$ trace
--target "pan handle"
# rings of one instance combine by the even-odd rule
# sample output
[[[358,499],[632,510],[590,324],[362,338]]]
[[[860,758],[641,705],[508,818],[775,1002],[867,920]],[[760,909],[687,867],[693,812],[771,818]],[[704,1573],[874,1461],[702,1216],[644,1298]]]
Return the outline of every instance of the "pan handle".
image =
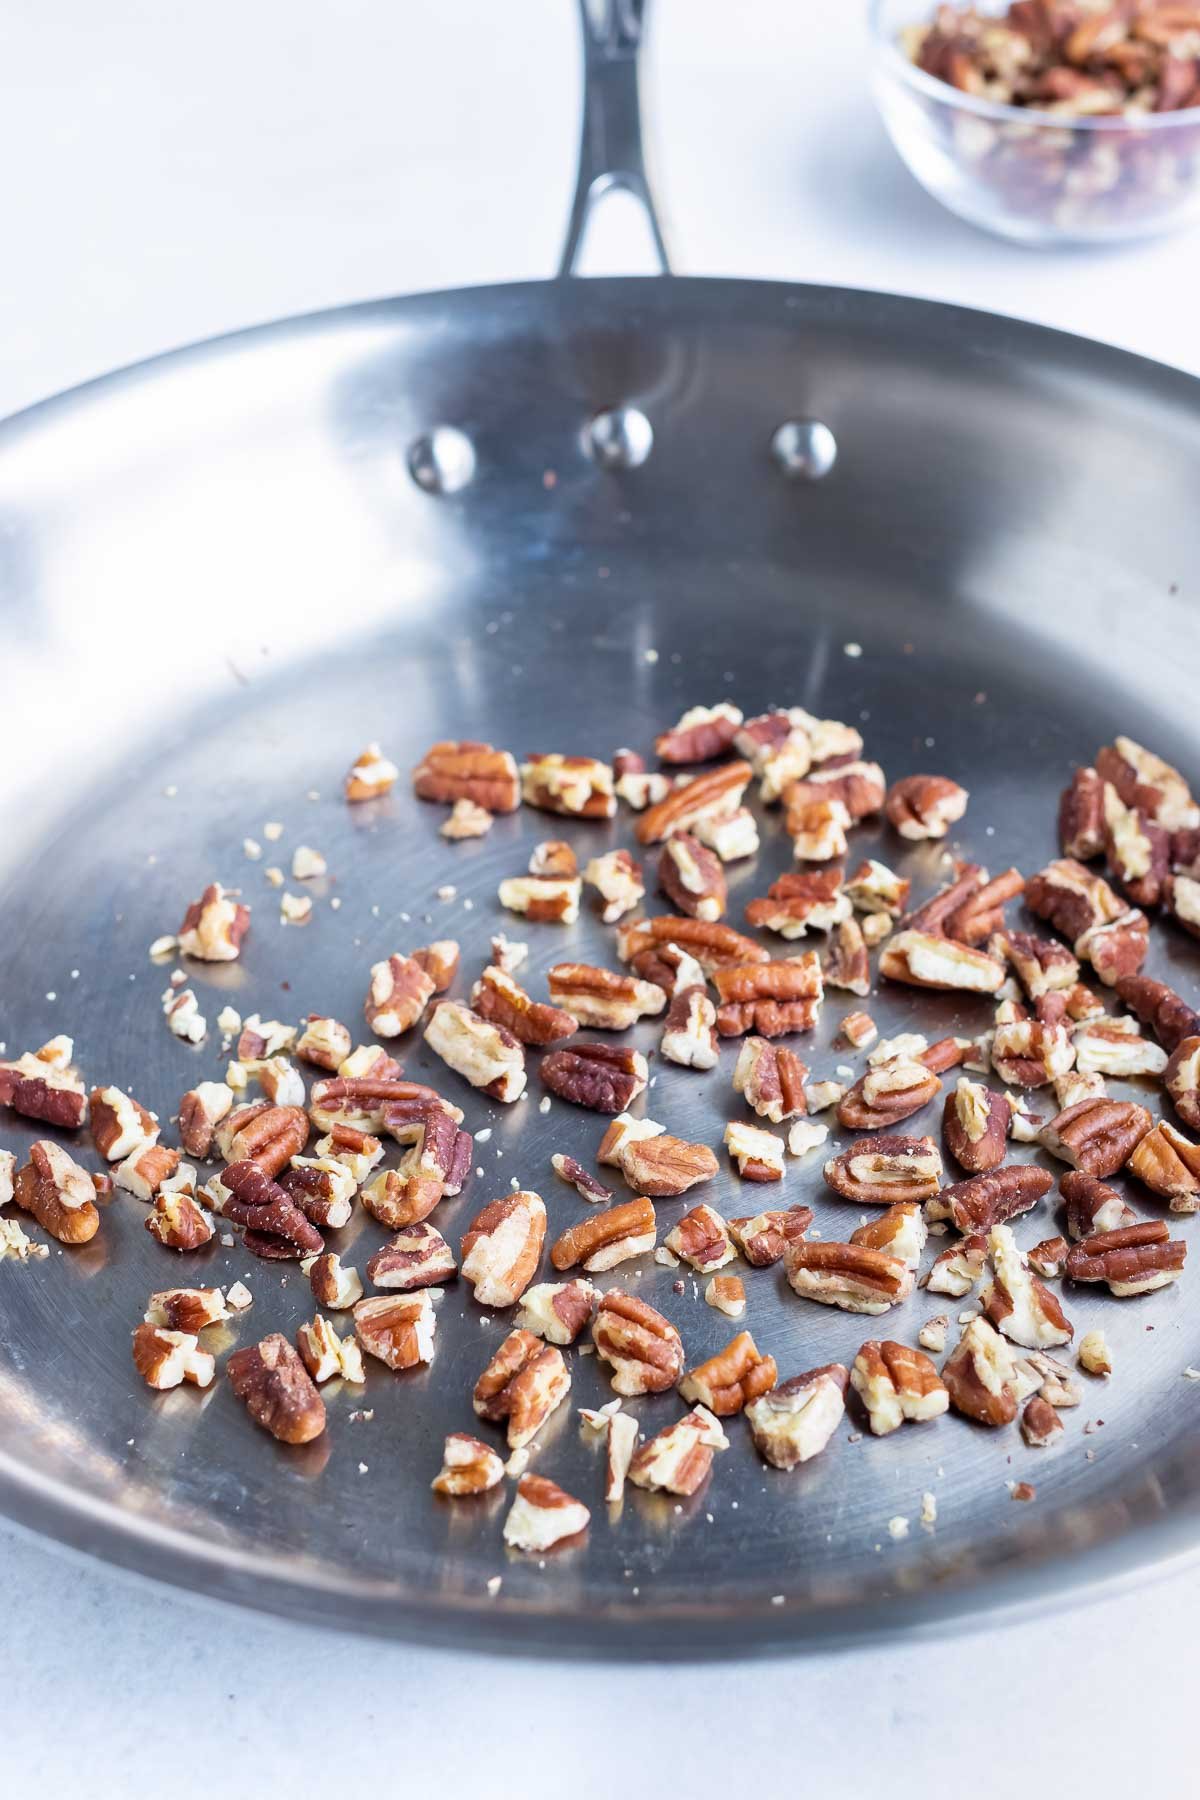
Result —
[[[620,190],[636,196],[645,211],[661,275],[670,273],[669,259],[645,169],[639,96],[639,50],[644,37],[646,0],[579,0],[584,50],[584,95],[578,179],[558,274],[565,278],[576,273],[593,208],[607,193]]]

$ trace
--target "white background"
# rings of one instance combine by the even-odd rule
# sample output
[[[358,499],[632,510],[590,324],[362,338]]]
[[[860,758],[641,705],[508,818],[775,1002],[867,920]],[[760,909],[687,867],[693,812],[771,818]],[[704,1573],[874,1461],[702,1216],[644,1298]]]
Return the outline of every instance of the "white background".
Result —
[[[1195,1573],[1053,1618],[934,1645],[741,1668],[608,1670],[493,1662],[327,1638],[201,1606],[75,1561],[0,1529],[0,1738],[19,1791],[55,1794],[79,1777],[83,1749],[93,1800],[139,1791],[246,1795],[269,1783],[421,1785],[425,1790],[707,1796],[755,1785],[914,1797],[941,1788],[1010,1797],[1021,1779],[1107,1794],[1192,1792]],[[561,0],[212,0],[189,8],[150,0],[26,2],[3,9],[0,123],[0,414],[125,361],[272,316],[410,289],[542,276],[552,272],[573,180],[579,85],[574,5]],[[1200,238],[1169,240],[1128,251],[1030,253],[981,236],[928,201],[898,164],[871,109],[860,7],[849,0],[659,0],[645,84],[662,206],[680,271],[804,279],[932,295],[1039,319],[1200,370],[1196,298]],[[604,269],[640,268],[638,234],[614,218],[599,256]]]

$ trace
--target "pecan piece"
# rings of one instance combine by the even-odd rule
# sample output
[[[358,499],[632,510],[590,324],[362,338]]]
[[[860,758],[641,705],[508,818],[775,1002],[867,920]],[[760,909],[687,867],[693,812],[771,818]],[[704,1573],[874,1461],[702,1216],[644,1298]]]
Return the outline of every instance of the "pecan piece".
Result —
[[[14,1062],[0,1062],[0,1105],[9,1107],[20,1115],[67,1129],[76,1129],[86,1121],[88,1108],[86,1088],[71,1064],[73,1046],[70,1038],[61,1036],[51,1040],[36,1053],[25,1053]]]
[[[1163,1083],[1176,1111],[1184,1122],[1195,1130],[1200,1130],[1200,1034],[1182,1039],[1171,1054],[1163,1075]]]
[[[1126,1166],[1129,1172],[1135,1175],[1152,1191],[1168,1200],[1171,1212],[1190,1213],[1200,1210],[1200,1145],[1188,1138],[1166,1120],[1160,1120],[1135,1148]]]
[[[235,961],[250,923],[250,908],[235,899],[218,883],[211,883],[199,898],[188,906],[178,934],[178,946],[181,954],[203,961]]]
[[[301,1261],[301,1270],[307,1275],[313,1295],[318,1304],[333,1310],[348,1310],[364,1295],[361,1280],[355,1268],[343,1266],[338,1255],[332,1252],[325,1252]]]
[[[861,1203],[889,1206],[897,1202],[924,1201],[937,1195],[943,1170],[941,1157],[933,1138],[892,1135],[859,1139],[834,1158],[825,1163],[823,1172],[826,1183],[844,1198]]]
[[[710,1206],[701,1203],[684,1215],[671,1230],[663,1242],[678,1257],[700,1273],[711,1273],[733,1260],[736,1254],[725,1219]]]
[[[759,1352],[750,1333],[743,1331],[736,1335],[723,1350],[686,1372],[679,1384],[679,1392],[683,1399],[701,1404],[717,1417],[731,1416],[772,1388],[776,1382],[777,1370],[774,1358]]]
[[[38,1140],[30,1146],[30,1159],[15,1175],[12,1198],[20,1209],[29,1214],[52,1236],[63,1244],[74,1245],[89,1242],[99,1230],[99,1215],[95,1202],[96,1191],[90,1175],[59,1145],[47,1140]]]
[[[573,1035],[579,1026],[576,1018],[558,1006],[536,1002],[510,974],[493,965],[485,969],[471,991],[471,1006],[478,1016],[501,1027],[525,1044],[542,1046],[559,1042]]]
[[[838,801],[843,805],[854,823],[883,809],[886,793],[886,780],[879,764],[852,759],[812,770],[805,779],[792,782],[784,789],[782,798],[789,811],[787,830],[794,836],[793,817],[809,805]]]
[[[515,1550],[539,1554],[584,1532],[590,1520],[589,1509],[547,1478],[527,1473],[520,1478],[515,1499],[504,1523],[503,1534],[505,1543]]]
[[[619,1114],[648,1086],[649,1073],[646,1059],[632,1048],[581,1043],[570,1048],[552,1051],[542,1059],[539,1073],[544,1084],[559,1097],[571,1103],[604,1113]]]
[[[909,928],[899,932],[889,940],[880,953],[879,972],[885,978],[906,984],[934,989],[994,993],[1002,986],[1005,978],[1004,966],[993,957],[962,942],[932,933]]]
[[[1200,1015],[1166,984],[1144,975],[1137,974],[1119,979],[1115,986],[1118,996],[1151,1031],[1169,1055],[1185,1037],[1200,1035]]]
[[[666,1004],[666,993],[655,984],[589,964],[579,963],[558,963],[548,972],[548,985],[552,999],[577,1026],[624,1031],[643,1017],[661,1012]]]
[[[870,993],[871,983],[868,949],[862,928],[856,919],[851,917],[840,922],[833,931],[823,964],[823,978],[826,985],[850,992],[864,998]],[[856,1019],[866,1015],[850,1015]]]
[[[351,1052],[352,1038],[349,1029],[332,1017],[309,1014],[295,1045],[296,1055],[309,1064],[334,1072]]]
[[[318,1253],[325,1247],[322,1237],[293,1200],[256,1162],[247,1159],[233,1162],[223,1171],[220,1181],[224,1192],[219,1209],[223,1215],[243,1227],[246,1248],[267,1258],[279,1260],[299,1259],[303,1255]]]
[[[1200,938],[1200,877],[1178,873],[1167,877],[1163,885],[1163,900],[1170,915],[1191,936]]]
[[[950,825],[963,817],[968,803],[968,791],[947,777],[932,775],[914,775],[896,781],[887,792],[884,807],[886,817],[900,836],[912,840],[945,838]]]
[[[872,1017],[864,1011],[859,1010],[848,1014],[843,1018],[840,1029],[840,1038],[853,1049],[869,1049],[878,1039],[878,1029]],[[829,973],[827,965],[825,973],[825,981],[829,985]]]
[[[845,855],[848,847],[846,834],[852,822],[850,813],[839,798],[796,801],[788,805],[785,824],[792,841],[794,860],[806,862],[829,862]]]
[[[823,985],[819,958],[812,952],[790,960],[748,963],[719,968],[712,975],[718,993],[717,1028],[722,1036],[738,1036],[752,1031],[768,1038],[812,1029],[817,1020],[823,996]]]
[[[1033,1164],[1012,1164],[995,1169],[943,1188],[927,1205],[927,1216],[931,1221],[948,1220],[965,1235],[987,1232],[994,1226],[1030,1210],[1051,1188],[1053,1181],[1049,1172]]]
[[[1121,977],[1139,972],[1148,944],[1148,924],[1143,913],[1135,909],[1126,909],[1108,883],[1071,858],[1054,861],[1026,884],[1025,903],[1035,915],[1046,919],[1064,936],[1072,940],[1075,956],[1090,962],[1106,985],[1113,986]]]
[[[154,1292],[150,1296],[144,1317],[146,1322],[172,1330],[196,1333],[213,1323],[223,1322],[231,1316],[220,1288],[191,1288],[179,1287]]]
[[[988,1243],[995,1278],[981,1295],[986,1318],[1012,1342],[1027,1348],[1044,1349],[1068,1343],[1073,1335],[1073,1329],[1057,1299],[1028,1267],[1008,1226],[999,1224],[990,1231]]]
[[[296,1157],[278,1177],[278,1185],[314,1225],[323,1229],[339,1229],[349,1221],[356,1184],[350,1171],[342,1164],[332,1159]]]
[[[809,928],[827,931],[851,915],[851,903],[842,891],[842,872],[839,868],[815,871],[786,873],[771,884],[766,897],[750,901],[745,910],[746,921],[757,928],[767,928],[792,941],[805,936]]]
[[[744,1285],[739,1277],[718,1274],[711,1277],[706,1285],[704,1293],[705,1303],[730,1318],[738,1319],[743,1316],[746,1306],[746,1298]]]
[[[656,1219],[652,1202],[645,1196],[591,1214],[579,1221],[560,1236],[551,1248],[551,1263],[562,1272],[579,1263],[589,1273],[602,1272],[654,1248],[656,1236]]]
[[[1065,1237],[1057,1236],[1039,1242],[1028,1251],[1026,1260],[1035,1273],[1046,1279],[1060,1279],[1064,1271],[1067,1254],[1070,1247]]]
[[[638,1486],[688,1497],[697,1491],[709,1474],[714,1451],[728,1448],[728,1440],[715,1417],[700,1405],[683,1418],[660,1432],[636,1451],[629,1466],[628,1479]]]
[[[851,1233],[849,1241],[854,1245],[882,1251],[900,1259],[915,1273],[927,1240],[927,1227],[920,1203],[915,1200],[894,1203]]]
[[[922,1284],[932,1293],[942,1293],[961,1298],[972,1292],[982,1277],[987,1262],[987,1238],[981,1233],[976,1233],[947,1248],[936,1257]]]
[[[450,1246],[438,1231],[428,1223],[419,1221],[409,1226],[371,1256],[366,1267],[367,1278],[379,1288],[408,1292],[421,1288],[440,1284],[453,1278],[458,1270]]]
[[[577,1278],[564,1283],[543,1283],[527,1289],[523,1295],[516,1322],[518,1327],[552,1344],[565,1346],[573,1343],[584,1328],[590,1323],[598,1298],[597,1290],[587,1281]]]
[[[746,1406],[745,1413],[757,1451],[770,1466],[787,1471],[807,1461],[824,1449],[844,1416],[848,1372],[842,1364],[830,1364],[790,1378]]]
[[[561,1153],[555,1153],[551,1158],[552,1166],[561,1179],[574,1187],[581,1197],[593,1204],[601,1203],[613,1199],[612,1191],[607,1188],[575,1159]]]
[[[215,1232],[211,1220],[189,1192],[163,1189],[154,1197],[151,1212],[144,1221],[145,1227],[157,1241],[167,1248],[182,1252],[194,1250],[211,1240]]]
[[[253,1421],[282,1443],[304,1444],[318,1437],[325,1430],[326,1414],[323,1401],[295,1349],[281,1333],[271,1333],[259,1342],[233,1353],[227,1361],[226,1372],[235,1395],[244,1402]]]
[[[675,832],[694,832],[698,822],[731,813],[739,807],[752,773],[749,763],[734,760],[677,786],[661,800],[647,809],[637,823],[636,834],[640,843],[648,845],[665,841]]]
[[[947,1147],[957,1163],[969,1173],[982,1173],[999,1166],[1004,1160],[1012,1113],[1004,1097],[989,1090],[984,1084],[962,1077],[957,1082],[954,1092],[946,1095],[943,1116],[943,1129]]]
[[[703,815],[693,822],[692,833],[699,843],[714,852],[723,864],[745,859],[756,854],[760,843],[757,824],[753,814],[744,805],[711,815]]]
[[[166,1329],[156,1323],[144,1322],[137,1327],[132,1336],[132,1355],[135,1366],[147,1385],[158,1391],[174,1389],[186,1381],[203,1388],[209,1387],[216,1366],[213,1356],[200,1350],[196,1335],[176,1329]]]
[[[479,1440],[465,1433],[453,1433],[446,1436],[443,1449],[442,1467],[431,1484],[434,1491],[452,1497],[472,1496],[488,1491],[498,1485],[504,1478],[504,1463],[496,1451]]]
[[[561,879],[573,879],[578,873],[578,864],[574,849],[563,840],[543,840],[536,845],[531,853],[528,866],[529,873],[536,876],[545,876]]]
[[[515,1329],[503,1340],[474,1386],[473,1407],[477,1415],[492,1422],[507,1421],[507,1443],[515,1451],[528,1445],[569,1391],[571,1379],[560,1349],[523,1329]]]
[[[903,1057],[870,1066],[843,1096],[837,1107],[838,1122],[845,1128],[857,1131],[883,1129],[899,1123],[923,1109],[941,1091],[942,1083],[938,1075],[929,1069],[924,1062]]]
[[[455,940],[436,940],[428,945],[418,947],[411,953],[411,958],[425,973],[433,983],[435,993],[440,994],[446,992],[456,978],[460,962],[460,944]]]
[[[949,1408],[949,1394],[930,1359],[920,1351],[892,1340],[868,1340],[860,1348],[850,1373],[850,1383],[863,1401],[872,1435],[887,1435],[899,1428],[906,1420],[924,1421],[943,1415]]]
[[[724,1143],[742,1179],[758,1182],[768,1182],[782,1180],[784,1173],[784,1144],[774,1133],[739,1120],[727,1123],[724,1134]]]
[[[804,1063],[790,1049],[772,1044],[760,1037],[750,1036],[741,1047],[733,1075],[733,1089],[742,1095],[757,1114],[777,1124],[801,1115],[806,1111],[804,1085],[809,1071]]]
[[[660,855],[658,866],[659,887],[683,914],[707,922],[718,921],[725,913],[727,893],[724,872],[720,859],[690,834],[681,832],[668,839]]]
[[[664,1132],[649,1138],[630,1138],[620,1150],[619,1165],[627,1184],[638,1194],[656,1198],[677,1197],[695,1186],[711,1179],[719,1172],[717,1158],[707,1146],[685,1141]]]
[[[1099,1378],[1110,1377],[1113,1368],[1110,1351],[1102,1331],[1096,1330],[1086,1334],[1080,1342],[1077,1353],[1079,1364],[1085,1371]]]
[[[624,962],[632,963],[644,976],[648,972],[643,963],[646,956],[664,956],[669,948],[694,958],[708,978],[723,967],[769,961],[769,951],[726,924],[701,921],[679,916],[660,915],[652,918],[631,922],[619,928],[617,940],[619,957]],[[668,986],[664,979],[659,985]]]
[[[399,778],[399,768],[383,756],[380,745],[372,742],[359,756],[344,780],[344,797],[348,803],[360,803],[386,797]]]
[[[1186,1241],[1170,1239],[1168,1225],[1162,1220],[1144,1220],[1137,1223],[1095,1234],[1072,1246],[1066,1258],[1065,1272],[1068,1279],[1078,1282],[1105,1282],[1115,1297],[1131,1297],[1163,1287],[1178,1279],[1182,1271],[1187,1251]]]
[[[603,819],[613,818],[616,808],[612,766],[590,757],[564,755],[557,753],[532,754],[520,767],[522,797],[525,803],[538,809],[563,816]]]
[[[1034,1088],[1055,1082],[1070,1070],[1075,1058],[1074,1047],[1063,1023],[1048,1020],[1007,1017],[997,1025],[992,1038],[990,1052],[993,1068],[1003,1081],[1024,1088]]]
[[[702,985],[677,986],[671,998],[660,1043],[660,1053],[664,1059],[681,1066],[704,1070],[715,1068],[719,1059],[719,1046],[716,1025],[716,1008]]]
[[[1132,1019],[1105,1019],[1076,1026],[1072,1040],[1078,1072],[1128,1079],[1138,1076],[1159,1075],[1164,1071],[1168,1060],[1165,1050],[1139,1035]]]
[[[1028,1446],[1034,1448],[1046,1448],[1063,1429],[1062,1423],[1052,1405],[1039,1394],[1033,1394],[1026,1402],[1021,1417],[1020,1427],[1023,1439]]]
[[[546,1229],[546,1209],[540,1196],[530,1191],[513,1191],[492,1201],[476,1216],[461,1242],[461,1275],[473,1287],[475,1299],[480,1306],[502,1308],[514,1304],[530,1283],[540,1257]]]
[[[442,1108],[456,1123],[462,1121],[462,1112],[428,1086],[403,1081],[393,1076],[373,1077],[340,1075],[334,1079],[315,1083],[309,1095],[311,1117],[318,1127],[332,1134],[356,1130],[362,1142],[351,1147],[352,1151],[369,1156],[362,1173],[366,1173],[380,1158],[369,1149],[377,1140],[362,1134],[365,1127],[383,1128],[389,1113],[399,1106],[414,1102],[422,1102]],[[393,1070],[398,1066],[385,1059]]]
[[[106,1161],[113,1162],[122,1160],[144,1145],[155,1142],[159,1134],[158,1122],[146,1109],[117,1087],[93,1088],[89,1102],[89,1117],[91,1133],[96,1150]]]
[[[655,738],[655,749],[660,761],[669,765],[690,764],[711,761],[722,755],[731,747],[743,721],[743,712],[726,700],[713,707],[696,706],[686,711],[674,727]]]
[[[804,1236],[813,1221],[813,1209],[803,1204],[784,1210],[770,1210],[728,1221],[728,1232],[740,1252],[753,1267],[770,1267],[781,1260],[789,1242]]]
[[[411,1029],[419,1020],[435,990],[433,981],[416,960],[395,952],[388,958],[374,964],[371,969],[369,989],[364,1005],[364,1014],[368,1024],[380,1037],[395,1037]]]
[[[442,1000],[434,1009],[425,1028],[424,1041],[438,1056],[472,1085],[504,1104],[514,1103],[526,1089],[525,1053],[519,1040],[506,1028],[482,1018],[462,1003]]]
[[[1086,862],[1102,854],[1105,842],[1104,795],[1105,783],[1094,768],[1088,766],[1075,768],[1070,782],[1060,797],[1058,815],[1059,840],[1064,858]]]
[[[354,1305],[353,1315],[355,1333],[361,1348],[396,1372],[432,1361],[436,1319],[429,1293],[424,1291],[414,1295],[384,1295],[362,1299]]]
[[[899,876],[881,862],[869,859],[863,861],[853,873],[845,879],[843,890],[855,911],[869,914],[882,913],[890,918],[899,918],[907,905],[911,885],[908,879]]]
[[[987,1320],[977,1316],[965,1326],[958,1344],[944,1365],[942,1377],[955,1410],[979,1423],[993,1427],[1011,1423],[1017,1414],[1016,1363],[1008,1344]]]
[[[377,1138],[355,1127],[337,1124],[315,1145],[317,1156],[337,1161],[349,1171],[356,1184],[361,1184],[383,1156],[383,1146]]]
[[[217,1146],[223,1158],[229,1163],[254,1162],[267,1177],[275,1177],[293,1157],[304,1150],[310,1126],[302,1108],[262,1102],[237,1108],[218,1125],[216,1131]]]
[[[446,804],[465,798],[493,814],[514,812],[520,804],[520,784],[515,760],[509,752],[497,750],[485,743],[470,741],[441,741],[431,746],[413,772],[413,790],[418,798]]]
[[[946,915],[943,928],[947,936],[973,947],[984,943],[994,934],[1004,929],[1003,905],[1024,891],[1024,877],[1013,867],[990,879],[980,870],[975,883]]]
[[[585,866],[582,879],[586,884],[595,887],[602,903],[600,916],[605,924],[612,924],[638,905],[644,896],[645,890],[642,868],[627,849],[617,849],[593,858]]]
[[[652,1307],[619,1289],[611,1289],[602,1296],[591,1331],[597,1354],[613,1368],[612,1385],[618,1394],[628,1397],[665,1391],[676,1383],[684,1367],[683,1347],[677,1329]]]
[[[1139,808],[1126,806],[1110,783],[1106,783],[1104,789],[1105,831],[1105,854],[1109,870],[1123,891],[1136,906],[1155,907],[1161,900],[1170,862],[1170,833],[1162,826],[1153,822]]]
[[[1028,997],[1036,1002],[1048,993],[1072,990],[1079,980],[1079,963],[1073,954],[1063,945],[1054,940],[1040,938],[1035,935],[1007,928],[992,935],[987,947],[990,954],[1007,960]]]
[[[1184,778],[1174,767],[1126,736],[1117,736],[1113,745],[1102,748],[1096,757],[1096,770],[1102,780],[1112,784],[1125,805],[1143,810],[1152,821],[1173,832],[1200,827],[1200,811]]]
[[[332,1379],[339,1378],[358,1385],[365,1380],[361,1349],[356,1341],[350,1338],[342,1339],[324,1317],[319,1312],[312,1320],[301,1325],[297,1331],[296,1348],[313,1382],[319,1386]]]
[[[1066,1218],[1068,1235],[1078,1242],[1092,1235],[1138,1223],[1137,1216],[1116,1189],[1087,1173],[1072,1172],[1060,1178],[1060,1190],[1066,1203]]]
[[[457,841],[482,837],[488,833],[494,823],[494,815],[470,799],[460,798],[453,803],[450,814],[439,828],[440,835],[448,840]]]
[[[802,1239],[788,1244],[784,1256],[787,1279],[793,1290],[804,1297],[856,1313],[880,1314],[911,1294],[915,1277],[900,1257],[854,1244]]]
[[[578,919],[582,888],[582,878],[527,875],[505,879],[498,887],[498,898],[502,906],[535,922],[572,924]]]
[[[1148,951],[1149,929],[1145,914],[1136,909],[1128,909],[1112,921],[1092,927],[1075,945],[1076,953],[1089,960],[1098,977],[1106,986],[1115,986],[1122,977],[1138,972]]]
[[[1113,1174],[1123,1167],[1137,1144],[1152,1128],[1152,1120],[1148,1110],[1134,1103],[1095,1098],[1081,1101],[1059,1113],[1042,1129],[1040,1141],[1051,1154],[1086,1174],[1102,1178]]]

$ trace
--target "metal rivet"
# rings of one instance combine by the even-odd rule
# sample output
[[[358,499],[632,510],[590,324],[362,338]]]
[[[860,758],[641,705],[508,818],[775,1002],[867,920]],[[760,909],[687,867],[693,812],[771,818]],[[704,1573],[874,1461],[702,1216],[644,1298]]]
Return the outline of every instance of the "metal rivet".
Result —
[[[472,443],[464,433],[452,426],[439,426],[410,444],[407,457],[410,473],[419,486],[430,493],[449,494],[459,491],[471,481],[475,473],[476,459]]]
[[[822,479],[833,469],[837,456],[837,442],[831,430],[819,419],[788,420],[774,432],[771,442],[771,452],[779,468],[788,478],[815,481]]]
[[[617,407],[597,412],[585,430],[585,446],[597,464],[610,469],[638,467],[645,462],[653,446],[653,428],[644,413],[633,407]]]

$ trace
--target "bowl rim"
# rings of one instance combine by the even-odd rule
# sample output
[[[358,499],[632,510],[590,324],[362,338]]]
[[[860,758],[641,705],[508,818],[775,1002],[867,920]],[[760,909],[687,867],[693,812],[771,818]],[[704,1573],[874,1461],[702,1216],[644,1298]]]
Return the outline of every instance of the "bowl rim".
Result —
[[[1110,116],[1077,116],[1051,113],[1031,107],[1021,107],[970,95],[919,68],[901,51],[893,29],[884,25],[884,14],[891,0],[868,0],[868,20],[876,58],[892,75],[931,99],[991,121],[1020,123],[1060,130],[1132,135],[1147,132],[1163,132],[1189,124],[1200,125],[1200,105],[1163,113]]]

